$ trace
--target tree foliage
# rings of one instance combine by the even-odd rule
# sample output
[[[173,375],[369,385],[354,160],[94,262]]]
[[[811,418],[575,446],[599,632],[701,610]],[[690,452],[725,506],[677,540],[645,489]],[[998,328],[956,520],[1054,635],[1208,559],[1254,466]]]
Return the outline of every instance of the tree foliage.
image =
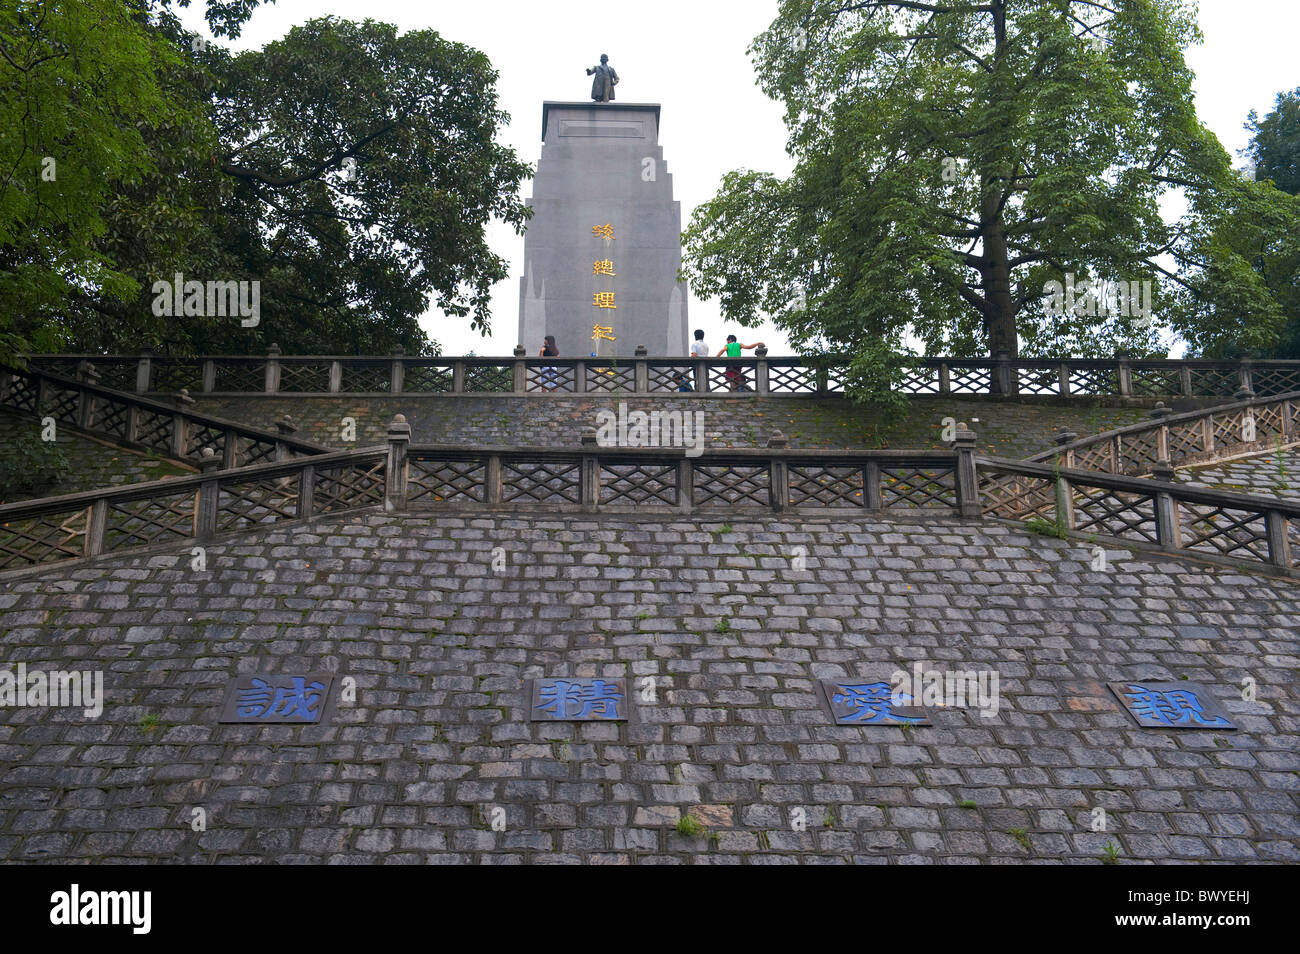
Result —
[[[1184,329],[1206,328],[1205,295],[1216,305],[1232,294],[1240,304],[1233,321],[1265,338],[1277,330],[1272,299],[1236,245],[1209,242],[1214,224],[1233,208],[1248,207],[1280,224],[1290,215],[1272,196],[1241,182],[1219,142],[1197,120],[1192,103],[1192,78],[1180,51],[1200,38],[1189,4],[1176,0],[1118,0],[1110,5],[1076,0],[862,0],[782,0],[776,20],[751,46],[761,89],[783,104],[794,171],[785,179],[744,169],[727,175],[717,196],[697,209],[685,235],[684,273],[698,294],[718,295],[726,318],[748,325],[770,315],[800,349],[836,348],[864,356],[911,333],[931,353],[1108,354],[1121,347],[1143,355],[1155,352],[1161,322],[1170,323],[1175,305]],[[1070,277],[1080,283],[1151,282],[1152,316],[1051,311],[1044,286]],[[1160,211],[1169,194],[1186,195],[1187,214],[1167,223]],[[1215,285],[1231,276],[1231,290]]]

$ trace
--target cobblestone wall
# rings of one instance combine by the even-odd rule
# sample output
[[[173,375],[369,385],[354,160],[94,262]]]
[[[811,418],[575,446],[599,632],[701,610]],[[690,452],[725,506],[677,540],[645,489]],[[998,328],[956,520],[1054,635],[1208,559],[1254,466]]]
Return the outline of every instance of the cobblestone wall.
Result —
[[[10,583],[0,595],[2,664],[104,670],[108,702],[99,720],[66,710],[0,708],[0,859],[7,861],[797,863],[957,863],[1034,861],[1100,863],[1111,844],[1121,861],[1300,861],[1300,751],[1296,748],[1300,615],[1294,584],[1115,552],[1106,571],[1093,571],[1091,549],[994,525],[936,519],[927,524],[849,519],[709,522],[416,514],[335,518],[209,546],[206,571],[192,570],[190,551],[126,559]],[[921,660],[941,669],[988,669],[1000,674],[1001,707],[991,719],[967,707],[937,710],[931,728],[834,728],[817,705],[814,679],[881,675]],[[356,677],[359,696],[324,727],[216,725],[224,685],[238,672],[307,670],[318,666]],[[659,697],[632,724],[572,726],[525,722],[522,681],[538,675],[655,676]],[[1136,677],[1204,682],[1241,726],[1237,732],[1138,729],[1103,684]],[[1258,702],[1240,701],[1243,678],[1258,682]],[[694,837],[676,828],[685,813],[705,828]],[[206,810],[207,831],[192,831],[193,808]],[[492,548],[504,548],[507,569],[492,572]],[[505,830],[488,825],[492,807],[505,808]],[[806,548],[807,569],[792,569],[797,547]],[[1100,807],[1109,827],[1091,830]]]

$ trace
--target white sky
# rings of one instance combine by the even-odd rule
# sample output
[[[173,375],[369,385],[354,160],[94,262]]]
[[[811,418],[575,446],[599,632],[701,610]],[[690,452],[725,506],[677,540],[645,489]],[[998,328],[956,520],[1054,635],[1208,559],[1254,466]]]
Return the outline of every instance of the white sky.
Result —
[[[791,170],[779,105],[761,94],[745,49],[776,15],[775,0],[656,0],[652,3],[596,3],[574,0],[279,0],[256,10],[234,49],[259,48],[306,20],[331,15],[353,20],[371,19],[396,24],[402,31],[426,28],[484,51],[500,74],[497,86],[502,108],[513,118],[501,137],[525,161],[535,165],[540,152],[540,121],[542,100],[588,101],[591,81],[584,73],[605,52],[620,76],[619,101],[662,103],[660,138],[685,227],[695,206],[711,198],[726,171],[744,167],[785,175]],[[1276,93],[1300,86],[1294,42],[1300,34],[1300,0],[1201,0],[1199,20],[1206,42],[1184,54],[1195,74],[1198,115],[1234,156],[1249,140],[1243,126],[1252,107],[1262,115],[1271,110]],[[511,263],[511,275],[492,292],[493,334],[485,338],[469,329],[469,322],[430,311],[421,323],[449,354],[508,355],[517,342],[519,278],[522,273],[524,238],[499,224],[488,232],[491,247]],[[705,329],[707,341],[715,345],[733,331],[744,341],[763,340],[774,353],[789,353],[786,337],[769,325],[753,331],[724,327],[715,301],[690,301],[690,326]],[[200,0],[183,15],[187,27],[207,36]],[[523,196],[531,196],[531,182],[524,183]]]

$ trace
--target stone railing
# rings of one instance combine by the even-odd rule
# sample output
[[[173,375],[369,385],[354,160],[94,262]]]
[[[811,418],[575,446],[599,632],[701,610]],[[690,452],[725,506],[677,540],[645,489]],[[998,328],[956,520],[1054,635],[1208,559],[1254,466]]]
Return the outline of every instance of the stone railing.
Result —
[[[156,453],[173,459],[187,460],[204,449],[212,449],[222,467],[232,467],[324,452],[318,445],[289,437],[292,425],[284,424],[279,435],[218,418],[198,414],[143,397],[97,385],[94,367],[85,364],[73,379],[33,367],[23,370],[0,368],[0,407],[21,413],[53,418],[57,423],[96,436],[123,447]]]
[[[849,362],[841,357],[770,357],[764,348],[738,359],[651,357],[640,347],[632,358],[536,357],[517,347],[512,357],[410,357],[398,352],[386,357],[285,356],[274,345],[266,355],[175,358],[144,352],[137,356],[40,355],[30,358],[34,365],[69,376],[81,362],[91,362],[105,386],[138,393],[279,394],[340,394],[521,395],[535,396],[612,393],[694,396],[782,395],[807,396],[842,394]],[[906,362],[901,391],[913,395],[969,395],[1177,397],[1233,397],[1270,396],[1300,390],[1300,361],[1221,361],[1201,360],[946,358],[919,358]]]
[[[1160,405],[1152,413],[1153,420],[1080,439],[1067,432],[1058,436],[1058,447],[1029,457],[1030,462],[1051,462],[1058,459],[1063,467],[1135,476],[1150,474],[1171,480],[1174,468],[1205,464],[1233,457],[1259,453],[1300,442],[1300,391],[1273,398],[1259,398],[1176,415]]]
[[[1300,505],[1276,498],[1239,494],[1161,481],[982,456],[976,460],[984,515],[1029,523],[1048,533],[1103,538],[1144,549],[1187,554],[1232,566],[1263,567],[1300,577]]]
[[[976,517],[980,513],[974,466],[975,434],[962,429],[953,451],[833,451],[788,448],[778,435],[768,446],[689,456],[685,450],[664,448],[627,449],[598,447],[591,431],[577,449],[463,446],[410,446],[410,426],[399,415],[390,426],[388,445],[226,469],[210,447],[201,455],[199,475],[0,506],[0,571],[187,541],[203,542],[218,535],[341,511],[377,507],[391,511],[445,507],[566,511],[663,512],[675,514],[810,511],[845,508],[860,512],[937,511]]]

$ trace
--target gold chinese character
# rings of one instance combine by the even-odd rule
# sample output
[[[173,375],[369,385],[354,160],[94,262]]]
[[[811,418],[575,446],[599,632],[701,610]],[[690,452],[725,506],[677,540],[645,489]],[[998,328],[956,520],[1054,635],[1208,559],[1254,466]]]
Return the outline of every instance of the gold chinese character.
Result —
[[[616,276],[613,267],[613,262],[609,259],[593,262],[593,275],[603,275]]]
[[[615,301],[615,292],[598,292],[593,294],[593,306],[603,308],[616,308]]]
[[[592,229],[593,236],[611,240],[615,239],[613,226],[608,223],[602,226],[593,226]]]
[[[592,341],[603,340],[617,340],[616,336],[612,335],[612,326],[607,326],[593,325]]]

